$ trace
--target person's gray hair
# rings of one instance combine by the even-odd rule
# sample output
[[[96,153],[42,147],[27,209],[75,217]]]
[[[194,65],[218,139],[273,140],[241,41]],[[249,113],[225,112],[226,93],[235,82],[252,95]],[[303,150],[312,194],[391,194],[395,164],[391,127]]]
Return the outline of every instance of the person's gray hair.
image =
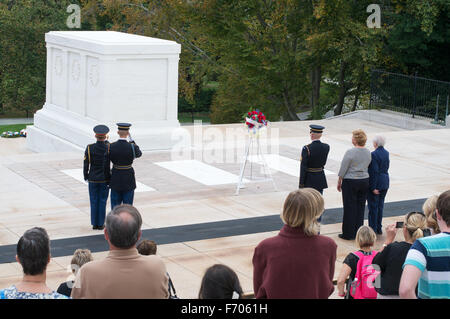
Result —
[[[115,207],[106,217],[106,230],[110,241],[116,248],[127,249],[133,247],[138,242],[142,221],[141,216],[137,209],[131,205],[123,204]],[[129,215],[132,218],[125,217],[124,213]]]
[[[377,146],[381,146],[384,147],[386,141],[385,137],[380,135],[376,135],[373,140],[373,141]]]

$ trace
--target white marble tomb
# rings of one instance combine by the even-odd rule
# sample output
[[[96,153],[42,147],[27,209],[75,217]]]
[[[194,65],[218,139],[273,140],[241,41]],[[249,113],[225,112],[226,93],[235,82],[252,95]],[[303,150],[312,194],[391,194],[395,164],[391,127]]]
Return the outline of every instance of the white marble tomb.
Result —
[[[117,139],[117,122],[127,122],[132,123],[131,135],[142,150],[160,150],[169,149],[178,142],[173,137],[174,131],[180,129],[177,113],[178,87],[178,65],[181,46],[177,42],[124,33],[109,31],[53,31],[46,34],[47,58],[46,101],[42,109],[34,114],[34,126],[28,126],[27,147],[37,152],[72,151],[84,150],[87,144],[94,142],[92,128],[98,124],[108,125],[110,129],[110,142]]]

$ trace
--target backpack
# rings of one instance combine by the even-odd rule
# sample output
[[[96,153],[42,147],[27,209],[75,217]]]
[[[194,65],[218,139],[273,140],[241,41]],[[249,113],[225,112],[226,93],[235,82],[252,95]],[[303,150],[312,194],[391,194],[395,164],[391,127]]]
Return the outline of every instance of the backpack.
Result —
[[[359,251],[352,253],[359,257],[355,277],[353,281],[350,286],[350,295],[355,299],[377,299],[377,293],[373,284],[373,283],[376,278],[381,272],[372,265],[373,258],[375,257],[378,252],[376,251],[372,251],[371,255],[366,255]]]

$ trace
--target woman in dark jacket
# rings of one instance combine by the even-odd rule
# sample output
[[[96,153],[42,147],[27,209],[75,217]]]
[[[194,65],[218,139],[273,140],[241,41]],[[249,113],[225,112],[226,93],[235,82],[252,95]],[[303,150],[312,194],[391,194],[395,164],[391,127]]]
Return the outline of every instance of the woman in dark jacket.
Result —
[[[369,226],[378,234],[382,234],[382,223],[384,202],[389,186],[389,176],[388,171],[390,162],[389,157],[389,152],[385,150],[384,146],[385,144],[385,137],[377,135],[372,142],[375,149],[371,154],[371,162],[368,169],[369,175],[369,181],[368,206],[369,212],[368,216]]]
[[[317,220],[324,211],[324,201],[321,194],[317,190],[310,188],[303,188],[290,193],[285,201],[283,211],[281,215],[282,220],[285,224],[277,236],[265,239],[255,248],[253,259],[253,283],[255,298],[282,299],[297,299],[301,298],[314,299],[326,299],[334,292],[333,279],[335,267],[337,245],[330,237],[318,235],[319,227]]]

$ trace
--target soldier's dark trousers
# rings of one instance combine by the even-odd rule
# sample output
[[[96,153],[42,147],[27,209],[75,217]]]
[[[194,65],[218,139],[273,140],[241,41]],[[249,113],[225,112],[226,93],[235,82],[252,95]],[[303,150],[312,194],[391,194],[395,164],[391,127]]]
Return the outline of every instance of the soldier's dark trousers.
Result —
[[[89,182],[89,190],[91,213],[91,225],[96,226],[103,226],[105,221],[106,208],[107,200],[109,193],[109,186],[105,183],[101,183]]]
[[[112,210],[115,206],[123,204],[127,204],[131,205],[133,204],[134,196],[134,190],[124,191],[118,191],[111,189],[111,208]]]
[[[357,231],[364,223],[364,219],[365,205],[369,189],[369,178],[364,179],[344,179],[342,183],[342,194],[344,210],[342,229],[342,234],[345,239],[355,239]]]
[[[379,190],[380,194],[376,195],[369,191],[368,196],[367,203],[368,201],[368,207],[369,211],[368,218],[369,225],[375,232],[380,234],[382,231],[382,223],[384,203],[387,192],[387,190]]]

